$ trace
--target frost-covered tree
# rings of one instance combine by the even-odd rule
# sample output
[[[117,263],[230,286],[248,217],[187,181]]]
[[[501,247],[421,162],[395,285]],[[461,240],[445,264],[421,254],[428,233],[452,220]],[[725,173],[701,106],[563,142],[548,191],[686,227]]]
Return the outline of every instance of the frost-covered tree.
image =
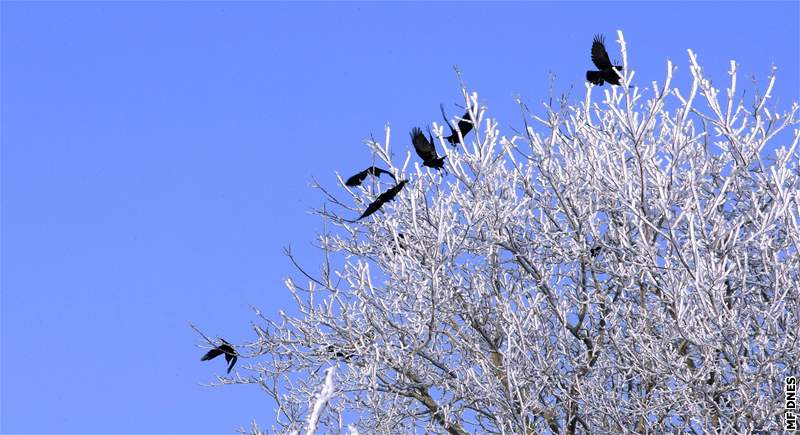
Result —
[[[362,188],[319,186],[329,203],[318,211],[327,228],[316,240],[326,259],[318,274],[298,268],[297,277],[285,281],[295,300],[294,313],[272,317],[257,311],[256,340],[240,346],[248,376],[220,377],[218,382],[258,384],[276,403],[277,422],[272,430],[283,432],[468,433],[779,432],[782,428],[784,376],[798,373],[800,313],[800,172],[798,150],[798,104],[781,114],[767,106],[775,80],[774,71],[763,93],[745,101],[737,91],[736,63],[731,62],[730,85],[721,98],[689,50],[689,68],[693,81],[687,93],[671,87],[674,66],[668,61],[664,83],[638,88],[619,32],[623,63],[620,87],[587,87],[584,102],[545,108],[539,116],[523,108],[525,128],[504,136],[475,93],[463,93],[478,127],[455,149],[444,142],[441,125],[434,125],[439,150],[446,150],[446,173],[423,168],[407,154],[401,163],[393,159],[388,127],[384,142],[368,141],[369,148],[399,179],[409,179],[405,189],[379,212],[355,224],[346,222],[392,184],[371,176]],[[592,93],[604,92],[601,104],[592,102]]]

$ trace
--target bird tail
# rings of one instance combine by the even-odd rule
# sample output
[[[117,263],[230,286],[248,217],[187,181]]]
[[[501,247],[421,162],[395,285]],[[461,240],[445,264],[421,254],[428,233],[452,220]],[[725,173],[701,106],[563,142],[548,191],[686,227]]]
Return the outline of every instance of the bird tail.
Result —
[[[587,81],[599,86],[603,84],[604,82],[602,75],[600,71],[587,71],[586,73],[586,77]]]
[[[440,104],[440,110],[444,120],[446,126],[450,127],[451,133],[453,129],[451,125],[445,112],[445,110],[443,104]]]
[[[210,360],[220,355],[222,352],[220,351],[216,348],[210,350],[205,354],[201,357],[201,361],[205,361]]]

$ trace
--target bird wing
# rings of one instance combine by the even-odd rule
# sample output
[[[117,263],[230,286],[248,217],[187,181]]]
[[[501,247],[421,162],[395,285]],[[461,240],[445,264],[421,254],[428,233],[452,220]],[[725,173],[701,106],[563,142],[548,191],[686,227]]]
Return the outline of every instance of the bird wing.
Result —
[[[473,127],[473,123],[471,119],[469,110],[467,110],[462,118],[458,123],[458,128],[461,133],[462,137],[469,133]]]
[[[407,180],[404,180],[399,183],[393,187],[381,194],[378,198],[379,201],[386,202],[393,200],[395,196],[399,193],[407,182]]]
[[[230,363],[231,361],[232,360],[237,358],[236,354],[235,353],[225,352],[225,358],[226,362]]]
[[[451,133],[451,137],[456,137],[456,133],[451,124],[445,112],[443,104],[440,104],[440,109],[444,119],[445,123],[450,129]]]
[[[228,356],[226,353],[226,360],[230,361],[229,362],[229,365],[227,371],[227,373],[231,373],[230,372],[235,365],[238,359],[239,358],[235,355],[232,355],[230,359],[231,360],[228,360]]]
[[[363,213],[357,220],[360,220],[372,214],[378,210],[383,205],[384,201],[381,200],[381,196],[382,196],[386,193],[384,193],[371,203]]]
[[[392,188],[390,190],[394,191],[394,195],[395,195],[401,191],[404,187],[407,184],[408,180],[402,180],[402,181]]]
[[[379,177],[380,175],[385,174],[389,175],[394,180],[396,180],[395,176],[390,172],[386,170],[379,167],[373,166],[367,170],[373,175]]]
[[[414,127],[411,132],[412,143],[418,156],[424,160],[422,161],[429,161],[438,158],[434,145],[427,139],[419,128]]]
[[[366,177],[368,172],[368,168],[367,170],[362,171],[352,176],[347,179],[345,184],[352,187],[359,186],[363,181]]]
[[[611,68],[612,65],[605,47],[604,44],[604,37],[601,35],[596,35],[593,40],[591,51],[591,57],[593,62],[597,68],[601,69],[606,69]]]
[[[201,362],[202,361],[210,360],[224,353],[223,351],[218,348],[214,348],[210,350],[201,358]]]

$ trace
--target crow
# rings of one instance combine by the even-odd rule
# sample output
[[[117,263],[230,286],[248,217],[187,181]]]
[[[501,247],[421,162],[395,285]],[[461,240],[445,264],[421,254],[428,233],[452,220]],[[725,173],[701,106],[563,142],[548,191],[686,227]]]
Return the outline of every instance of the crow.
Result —
[[[471,119],[469,110],[467,110],[463,117],[458,122],[457,127],[461,134],[462,138],[466,136],[473,128],[473,123]],[[459,137],[456,131],[452,126],[449,121],[442,104],[440,104],[440,109],[446,124],[450,127],[451,135],[445,138],[449,143],[455,146],[459,143]]]
[[[393,187],[382,193],[371,203],[360,217],[353,221],[347,221],[353,223],[366,217],[372,214],[382,207],[383,204],[394,199],[407,182],[407,180],[402,180]]]
[[[392,245],[391,249],[393,254],[398,254],[398,245],[400,249],[405,250],[409,248],[405,235],[402,233],[398,233],[397,236],[397,246],[395,246],[393,242]]]
[[[225,359],[229,364],[227,371],[229,374],[236,363],[238,358],[237,353],[230,343],[225,340],[220,338],[223,344],[220,345],[208,351],[201,359],[201,361],[205,361],[213,359],[220,355],[225,354]]]
[[[734,291],[731,285],[730,279],[726,279],[725,282],[725,287],[726,293],[723,299],[728,309],[732,309],[733,302],[732,297],[734,293]]]
[[[408,246],[405,235],[402,233],[398,233],[397,235],[399,248],[406,249],[408,248]]]
[[[389,241],[392,243],[391,250],[394,255],[397,255],[402,253],[411,254],[411,257],[417,258],[422,266],[427,265],[423,253],[422,255],[420,250],[412,249],[415,244],[409,242],[406,237],[402,232],[397,234],[398,239],[397,240],[398,242],[396,246],[393,240]]]
[[[386,174],[396,181],[396,179],[393,174],[386,170],[375,166],[372,166],[348,178],[345,184],[352,187],[358,186],[366,179],[367,175],[372,175],[378,177],[382,174]]]
[[[410,133],[413,145],[417,154],[423,161],[423,165],[439,170],[443,167],[443,161],[446,156],[438,157],[433,141],[432,135],[430,133],[428,138],[425,137],[422,131],[415,126]]]
[[[333,354],[338,359],[344,360],[349,362],[352,357],[357,355],[355,353],[349,352],[344,352],[343,350],[339,350],[333,345],[329,345],[325,348],[327,352]]]
[[[586,80],[601,87],[605,81],[613,85],[619,85],[620,78],[612,68],[612,64],[604,45],[604,37],[601,35],[596,35],[593,40],[591,51],[591,59],[599,71],[586,71]],[[616,65],[614,68],[621,71],[624,66]]]

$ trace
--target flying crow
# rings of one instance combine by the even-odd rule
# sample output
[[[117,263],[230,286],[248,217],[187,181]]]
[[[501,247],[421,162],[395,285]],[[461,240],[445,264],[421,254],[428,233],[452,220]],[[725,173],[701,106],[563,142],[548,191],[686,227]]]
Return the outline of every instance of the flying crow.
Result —
[[[463,117],[458,121],[457,127],[461,134],[462,138],[466,136],[473,128],[473,123],[471,119],[469,110],[467,110]],[[440,108],[446,124],[450,127],[451,135],[445,138],[449,143],[455,146],[459,143],[459,137],[457,132],[452,126],[449,121],[442,104],[440,104]]]
[[[353,187],[358,186],[366,179],[367,175],[372,175],[378,177],[382,174],[386,174],[396,181],[396,179],[393,174],[386,170],[375,166],[372,166],[354,175],[347,179],[345,185]]]
[[[220,355],[225,354],[225,359],[229,364],[227,371],[229,374],[236,363],[238,358],[237,353],[230,343],[223,339],[219,339],[222,341],[222,344],[208,351],[201,359],[201,361],[205,361],[213,359]]]
[[[397,184],[393,187],[382,193],[371,203],[360,217],[354,221],[348,221],[351,222],[355,222],[364,218],[372,214],[382,207],[383,204],[394,199],[407,182],[407,180],[402,180]]]
[[[586,71],[586,80],[601,87],[605,81],[613,85],[619,85],[620,78],[612,68],[612,64],[604,45],[604,37],[601,35],[596,35],[593,41],[591,51],[591,59],[599,71]],[[617,65],[613,67],[621,71],[623,66]]]
[[[433,141],[432,135],[429,133],[428,139],[419,128],[414,127],[410,133],[413,145],[417,154],[423,161],[423,165],[433,168],[438,170],[443,167],[443,161],[446,156],[438,157]]]

